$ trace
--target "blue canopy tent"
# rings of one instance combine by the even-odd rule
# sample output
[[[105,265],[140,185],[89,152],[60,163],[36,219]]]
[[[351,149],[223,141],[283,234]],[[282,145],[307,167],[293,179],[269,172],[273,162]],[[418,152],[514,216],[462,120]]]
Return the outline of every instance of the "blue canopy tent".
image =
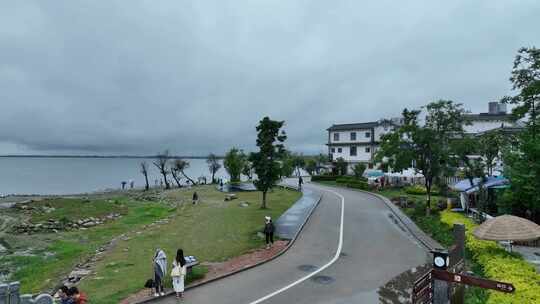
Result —
[[[462,208],[465,209],[467,208],[469,203],[468,196],[469,194],[474,193],[478,191],[482,180],[481,178],[474,178],[472,182],[468,179],[462,180],[451,186],[452,189],[460,192],[460,200]],[[488,176],[486,180],[483,185],[484,188],[495,189],[508,188],[510,183],[509,180],[502,176]]]

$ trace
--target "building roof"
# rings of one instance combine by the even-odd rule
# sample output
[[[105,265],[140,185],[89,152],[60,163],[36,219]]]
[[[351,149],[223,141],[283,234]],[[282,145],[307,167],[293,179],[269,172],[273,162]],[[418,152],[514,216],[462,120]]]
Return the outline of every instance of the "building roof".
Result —
[[[504,113],[494,114],[485,113],[482,113],[478,114],[465,114],[464,117],[466,120],[475,121],[482,121],[499,120],[508,121],[512,120],[512,116],[513,115]]]
[[[368,122],[364,123],[360,123],[340,124],[334,124],[326,130],[331,131],[347,130],[364,129],[370,129],[375,127],[379,125],[379,122]]]

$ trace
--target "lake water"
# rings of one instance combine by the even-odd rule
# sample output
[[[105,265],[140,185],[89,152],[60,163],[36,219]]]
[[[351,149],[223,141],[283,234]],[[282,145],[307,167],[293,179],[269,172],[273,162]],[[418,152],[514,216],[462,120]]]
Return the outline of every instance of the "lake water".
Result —
[[[155,179],[161,179],[158,170],[152,163],[152,159],[120,158],[18,158],[0,157],[0,195],[15,194],[70,194],[92,192],[120,188],[122,181],[134,180],[136,187],[144,187],[144,178],[140,171],[140,163],[145,160],[149,166],[149,184],[154,187]],[[199,176],[206,176],[210,183],[211,177],[205,159],[185,159],[190,163],[190,167],[186,170],[186,174],[196,181]],[[216,174],[216,178],[222,177],[227,179],[228,175],[222,167]]]

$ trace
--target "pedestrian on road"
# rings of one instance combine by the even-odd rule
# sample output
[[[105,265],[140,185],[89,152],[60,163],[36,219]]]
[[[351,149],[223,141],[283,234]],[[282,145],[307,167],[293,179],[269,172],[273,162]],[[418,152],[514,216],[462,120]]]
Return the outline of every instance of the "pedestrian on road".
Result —
[[[300,176],[299,175],[298,186],[299,190],[300,190],[302,189],[303,181],[302,177]]]
[[[271,218],[270,216],[266,216],[265,219],[265,223],[264,232],[266,240],[266,249],[268,249],[272,246],[274,241],[273,238],[275,228]]]
[[[198,204],[199,198],[197,193],[196,190],[193,194],[192,199],[192,203],[195,205],[197,202]]]
[[[165,296],[163,284],[163,280],[165,276],[167,268],[167,259],[166,255],[164,251],[158,248],[154,256],[153,260],[153,264],[155,284],[155,297],[161,296]]]
[[[186,262],[182,249],[178,249],[175,260],[173,261],[171,275],[173,283],[173,287],[177,298],[183,298],[184,286],[184,279],[187,273]]]

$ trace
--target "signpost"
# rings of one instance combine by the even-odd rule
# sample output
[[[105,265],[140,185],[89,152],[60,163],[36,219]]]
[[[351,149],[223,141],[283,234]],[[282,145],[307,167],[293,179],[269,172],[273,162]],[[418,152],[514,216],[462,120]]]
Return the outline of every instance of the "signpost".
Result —
[[[442,280],[450,282],[463,284],[468,285],[475,286],[487,289],[491,289],[507,293],[511,293],[515,291],[515,287],[511,283],[507,283],[491,280],[476,277],[467,275],[454,273],[437,269],[433,269],[432,272],[433,277],[436,279]]]
[[[429,271],[417,280],[415,282],[413,288],[412,302],[416,304],[416,303],[421,304],[431,304],[433,297],[433,278],[432,273],[433,272]]]

